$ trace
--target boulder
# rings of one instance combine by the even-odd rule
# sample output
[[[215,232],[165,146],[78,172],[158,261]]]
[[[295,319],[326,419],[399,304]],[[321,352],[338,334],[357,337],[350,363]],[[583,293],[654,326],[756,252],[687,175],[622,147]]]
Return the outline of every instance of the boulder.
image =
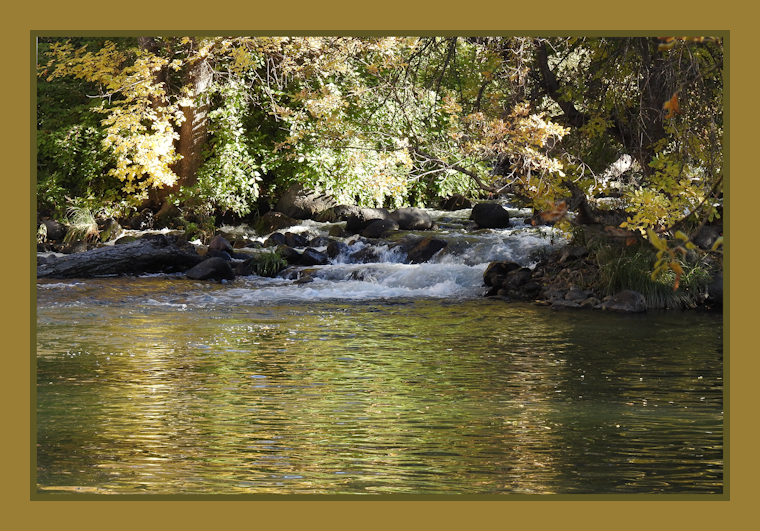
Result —
[[[452,211],[465,209],[473,207],[473,203],[469,199],[464,196],[460,194],[456,194],[452,196],[442,200],[439,207],[443,210]]]
[[[720,235],[720,232],[712,226],[703,226],[696,235],[692,236],[692,242],[703,250],[709,250]]]
[[[304,250],[301,254],[299,265],[307,266],[320,265],[327,265],[329,262],[329,258],[327,254],[321,252],[309,247]]]
[[[340,255],[348,253],[349,247],[345,243],[338,241],[332,241],[327,245],[326,253],[330,259],[334,259]]]
[[[54,241],[59,242],[63,241],[68,229],[65,225],[54,220],[47,219],[42,221],[42,224],[44,224],[46,233],[46,241]]]
[[[492,261],[489,265],[483,275],[485,285],[490,287],[501,288],[505,283],[509,272],[522,268],[521,266],[515,262],[511,261]]]
[[[474,206],[470,218],[481,228],[509,228],[509,216],[508,211],[499,204],[495,203],[481,203]]]
[[[220,235],[216,235],[211,241],[208,246],[208,251],[210,252],[214,251],[225,252],[231,255],[234,251],[232,246],[229,241]]]
[[[413,264],[423,263],[429,261],[435,254],[448,245],[448,242],[431,236],[420,241],[407,253],[407,262]]]
[[[258,233],[264,235],[293,226],[298,225],[299,221],[280,212],[274,211],[270,211],[262,216],[256,225],[256,229]]]
[[[286,239],[286,244],[291,247],[298,248],[302,248],[308,246],[308,239],[300,234],[290,232],[286,232],[284,235]]]
[[[360,233],[376,220],[389,219],[390,216],[388,210],[384,208],[363,208],[358,211],[349,215],[346,224],[346,230],[353,233]]]
[[[374,221],[367,226],[361,233],[362,236],[368,238],[379,238],[389,232],[399,230],[399,225],[394,219],[380,219]]]
[[[429,230],[434,226],[434,222],[431,216],[422,209],[410,207],[400,208],[390,213],[390,219],[394,220],[402,230]]]
[[[206,280],[211,279],[219,281],[222,280],[234,280],[235,274],[228,261],[218,257],[212,257],[201,262],[187,271],[186,274],[187,278],[194,280]]]
[[[279,200],[275,208],[275,210],[284,214],[289,217],[297,219],[314,219],[321,213],[335,206],[335,201],[331,196],[317,193],[312,190],[304,188],[302,184],[298,183],[293,183],[286,191]]]
[[[625,313],[636,313],[645,312],[647,308],[646,302],[644,296],[638,292],[630,290],[625,290],[616,294],[601,304],[600,308],[604,310]]]
[[[285,235],[278,232],[275,232],[268,237],[263,244],[264,247],[274,247],[282,245],[287,245],[287,238]]]

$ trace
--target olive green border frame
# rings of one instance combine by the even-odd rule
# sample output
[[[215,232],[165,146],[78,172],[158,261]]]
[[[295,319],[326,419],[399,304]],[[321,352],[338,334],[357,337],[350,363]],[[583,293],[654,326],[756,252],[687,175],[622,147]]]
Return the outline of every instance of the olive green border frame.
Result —
[[[30,129],[28,138],[17,134],[18,125],[29,124],[28,107],[20,104],[34,92],[31,78],[28,86],[18,80],[28,79],[29,62],[22,49],[32,32],[54,34],[43,29],[59,27],[81,28],[89,34],[118,35],[120,23],[130,27],[146,27],[145,34],[165,34],[149,27],[146,19],[164,26],[194,27],[200,21],[207,27],[229,27],[229,20],[248,20],[256,28],[277,27],[294,28],[280,31],[260,30],[260,34],[442,35],[485,35],[489,34],[552,35],[584,34],[593,35],[717,34],[731,37],[725,54],[732,63],[748,66],[730,76],[726,68],[726,100],[742,111],[726,128],[727,135],[741,127],[745,134],[725,142],[731,148],[726,159],[726,173],[730,175],[729,163],[742,180],[728,178],[726,195],[732,206],[726,209],[726,227],[736,215],[750,227],[752,207],[747,204],[755,195],[757,184],[751,179],[750,156],[752,152],[750,125],[755,102],[750,102],[752,69],[757,60],[749,55],[755,44],[750,38],[757,32],[749,26],[754,20],[740,3],[724,2],[719,6],[707,2],[695,1],[685,5],[670,6],[659,3],[628,5],[611,9],[606,2],[581,2],[517,6],[483,2],[477,5],[417,4],[391,1],[363,8],[372,12],[362,18],[353,2],[342,2],[336,11],[355,15],[334,21],[335,6],[311,5],[312,11],[298,11],[300,0],[279,6],[248,5],[244,10],[248,18],[230,14],[230,8],[218,7],[221,16],[209,16],[202,7],[188,5],[186,13],[178,14],[178,6],[139,5],[121,6],[91,6],[88,16],[70,2],[64,5],[43,0],[29,7],[30,14],[11,13],[3,39],[5,51],[13,56],[8,62],[14,75],[8,76],[2,89],[14,127],[7,126],[2,133],[11,165],[5,174],[12,219],[28,219],[34,227],[34,194],[26,204],[17,198],[29,195],[30,182],[25,180],[34,161],[30,148],[34,140],[34,132]],[[470,501],[491,498],[463,496],[435,497],[403,497],[404,501],[441,500],[427,503],[398,503],[391,495],[371,499],[350,497],[351,503],[345,504],[339,496],[339,503],[320,503],[320,497],[282,497],[278,503],[256,501],[252,507],[248,503],[220,506],[212,504],[189,505],[183,502],[167,505],[143,504],[137,497],[125,496],[124,500],[135,500],[141,511],[132,506],[113,505],[113,496],[94,504],[81,497],[60,498],[68,501],[81,500],[84,504],[39,503],[32,501],[35,490],[29,479],[29,464],[33,448],[25,437],[13,438],[4,452],[12,480],[4,482],[4,504],[11,508],[9,516],[11,523],[19,516],[24,522],[62,523],[86,510],[98,518],[85,518],[78,522],[78,527],[96,527],[97,519],[108,523],[104,527],[118,528],[122,523],[152,528],[152,523],[201,524],[225,527],[233,513],[252,524],[245,511],[255,509],[255,523],[280,522],[280,527],[298,520],[303,526],[340,510],[346,522],[371,528],[399,516],[410,524],[426,520],[428,524],[472,527],[477,522],[498,525],[529,525],[534,528],[560,524],[567,525],[577,521],[587,528],[595,524],[638,529],[643,525],[666,529],[676,527],[709,528],[726,525],[726,519],[742,512],[737,506],[751,497],[753,478],[747,478],[756,461],[740,442],[752,428],[752,422],[737,423],[750,409],[752,387],[747,378],[757,370],[753,350],[740,336],[753,329],[752,309],[746,306],[735,311],[739,302],[731,296],[724,312],[725,350],[735,355],[726,357],[725,374],[726,391],[725,406],[732,414],[726,416],[726,453],[724,486],[725,494],[697,497],[699,501],[730,501],[731,509],[723,503],[696,506],[692,505],[693,496],[591,496],[532,496],[526,501],[553,501],[541,514],[518,510],[526,508],[517,496],[498,497],[499,502],[473,505]],[[29,370],[28,353],[33,352],[35,283],[31,274],[28,284],[15,281],[15,272],[7,260],[4,272],[10,295],[4,305],[4,330],[12,332],[7,353],[10,384],[3,389],[5,405],[17,404],[20,396],[32,397],[34,378],[18,377]],[[727,231],[726,266],[729,293],[734,275],[743,273],[734,263],[743,263],[744,272],[753,267],[750,256],[753,252],[751,234],[740,240],[736,233],[743,229],[731,226]],[[10,431],[15,434],[34,434],[28,409],[10,408]],[[525,21],[534,27],[561,28],[536,31],[508,31],[510,27],[526,26]],[[327,28],[369,27],[369,30],[307,30],[316,26]],[[564,31],[572,27],[591,28],[610,27],[609,31]],[[747,241],[747,250],[732,250],[732,241]],[[175,499],[213,501],[221,498],[181,496]],[[147,507],[151,523],[138,524],[142,519],[137,517]],[[661,29],[649,32],[624,29],[627,24],[640,28],[652,27]],[[206,34],[239,34],[252,32],[212,30]],[[745,300],[752,293],[751,283],[743,282]],[[739,91],[729,81],[740,78],[743,82]],[[87,26],[114,28],[110,30],[86,31]],[[631,501],[644,502],[644,507],[626,505]],[[265,22],[284,19],[288,22],[277,25]],[[34,253],[32,249],[28,271],[32,272]],[[99,8],[111,11],[104,16],[97,12]],[[200,33],[192,31],[175,31],[171,34]],[[729,260],[729,252],[732,259],[737,252],[742,260]],[[741,467],[729,466],[741,458]],[[704,27],[721,28],[721,31],[708,31]],[[22,153],[30,153],[29,158],[17,157]],[[739,186],[742,194],[736,195],[735,186]],[[683,26],[700,30],[683,31]],[[730,400],[737,394],[744,400]],[[164,520],[164,510],[172,520]],[[118,9],[124,9],[124,16],[118,15]],[[727,108],[726,119],[733,118]],[[749,507],[742,503],[750,518]],[[340,525],[332,517],[333,527]],[[402,30],[383,31],[394,27]],[[28,334],[19,334],[28,327]],[[460,30],[451,28],[481,28]],[[742,382],[749,387],[737,387]],[[552,18],[549,22],[537,19]],[[236,496],[223,499],[242,499]]]

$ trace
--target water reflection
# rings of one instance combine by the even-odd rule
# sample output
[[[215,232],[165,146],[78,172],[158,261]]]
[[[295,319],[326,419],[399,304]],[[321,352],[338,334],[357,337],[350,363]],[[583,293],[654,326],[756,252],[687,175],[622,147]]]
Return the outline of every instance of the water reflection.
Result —
[[[719,317],[704,314],[685,320],[672,313],[636,321],[598,313],[550,315],[543,308],[483,301],[394,301],[303,306],[233,306],[188,312],[176,306],[136,304],[150,294],[133,286],[126,292],[116,283],[96,298],[110,303],[95,310],[92,303],[75,304],[84,294],[64,295],[38,309],[38,484],[41,492],[91,491],[121,493],[435,494],[674,492],[722,492],[722,360],[717,357]]]

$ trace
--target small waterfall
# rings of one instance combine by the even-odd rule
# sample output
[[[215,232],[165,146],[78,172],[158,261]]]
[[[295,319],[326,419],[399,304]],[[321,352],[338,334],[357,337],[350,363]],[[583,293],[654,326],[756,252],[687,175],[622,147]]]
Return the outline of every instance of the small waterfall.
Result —
[[[537,251],[554,247],[566,241],[559,232],[549,227],[534,227],[524,222],[532,213],[528,210],[509,209],[511,225],[505,229],[479,229],[469,219],[471,210],[452,211],[426,210],[436,222],[437,229],[426,231],[401,231],[388,239],[368,240],[355,235],[345,238],[329,238],[341,243],[340,252],[331,259],[329,265],[289,267],[277,278],[239,277],[226,290],[214,292],[213,296],[248,304],[332,299],[345,300],[372,300],[392,298],[455,298],[459,299],[481,297],[485,292],[482,276],[489,263],[496,260],[512,260],[526,267],[535,267]],[[424,239],[430,236],[446,241],[447,245],[426,262],[417,264],[407,263],[407,255],[400,244],[406,238]],[[310,241],[320,238],[328,238],[330,230],[337,223],[323,223],[308,220],[280,232],[299,234]],[[263,243],[271,235],[259,236],[253,234],[246,237]],[[328,247],[324,245],[312,247],[324,253]]]

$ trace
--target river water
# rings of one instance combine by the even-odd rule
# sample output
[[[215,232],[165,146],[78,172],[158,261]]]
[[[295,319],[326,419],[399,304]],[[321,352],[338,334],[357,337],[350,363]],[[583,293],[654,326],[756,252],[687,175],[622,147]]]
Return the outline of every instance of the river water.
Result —
[[[467,227],[467,212],[434,212],[440,227],[436,234],[451,244],[428,264],[408,265],[392,251],[381,249],[376,264],[355,264],[340,256],[332,264],[308,269],[315,281],[301,285],[290,278],[242,277],[227,283],[189,281],[180,274],[74,280],[40,280],[37,284],[37,487],[39,493],[161,494],[642,494],[723,493],[723,327],[721,313],[660,311],[628,316],[597,311],[553,312],[542,306],[483,298],[482,274],[489,260],[510,259],[531,267],[537,250],[563,242],[548,228],[526,228],[516,210],[512,229],[475,231]],[[326,233],[330,225],[307,222],[294,229],[312,237]],[[366,244],[348,239],[354,249]]]

